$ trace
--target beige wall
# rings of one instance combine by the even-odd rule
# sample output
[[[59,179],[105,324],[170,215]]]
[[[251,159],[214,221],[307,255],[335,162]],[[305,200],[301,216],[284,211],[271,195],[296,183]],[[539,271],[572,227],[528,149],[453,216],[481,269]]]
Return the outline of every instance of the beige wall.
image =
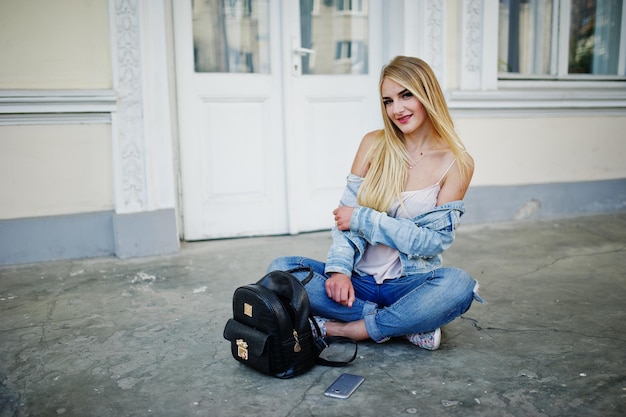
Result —
[[[0,72],[0,89],[111,89],[112,79],[109,33],[109,0],[0,0],[0,7]]]
[[[626,130],[626,117],[603,117],[584,117],[486,118],[464,119],[459,118],[455,121],[459,134],[477,163],[472,185],[506,185],[537,184],[615,179],[626,177],[626,141],[623,134]]]
[[[99,123],[73,124],[61,119],[51,124],[19,123],[13,125],[6,123],[0,126],[0,219],[8,219],[101,211],[114,209],[112,155],[112,134],[110,125]],[[0,0],[0,90],[88,90],[112,88],[112,69],[110,51],[109,4],[108,0],[22,0],[18,1]]]
[[[111,138],[111,125],[85,124],[80,125],[14,126],[0,126],[0,219],[7,219],[111,210],[114,206]]]

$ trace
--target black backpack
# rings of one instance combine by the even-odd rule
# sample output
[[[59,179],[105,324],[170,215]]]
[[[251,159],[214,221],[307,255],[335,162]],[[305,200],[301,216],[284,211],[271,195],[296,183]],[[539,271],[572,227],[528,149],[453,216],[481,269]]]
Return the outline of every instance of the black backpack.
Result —
[[[312,277],[312,270],[310,274],[302,283],[290,273],[305,269],[293,270],[289,272],[281,271],[271,271],[256,283],[243,286],[236,289],[233,298],[233,318],[229,319],[224,330],[224,338],[230,341],[232,357],[237,360],[265,374],[281,378],[290,378],[301,374],[312,368],[316,363],[329,366],[344,366],[355,359],[357,352],[356,342],[350,339],[341,337],[314,337],[311,326],[315,327],[318,335],[322,334],[310,311],[309,300],[304,286]],[[350,359],[340,361],[323,359],[320,355],[330,344],[335,343],[350,343],[354,345],[354,353]]]

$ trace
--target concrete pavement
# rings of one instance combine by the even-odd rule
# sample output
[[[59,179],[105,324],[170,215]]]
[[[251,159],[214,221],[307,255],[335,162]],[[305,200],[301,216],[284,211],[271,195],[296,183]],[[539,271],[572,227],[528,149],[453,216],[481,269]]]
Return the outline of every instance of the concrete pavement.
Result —
[[[360,342],[358,359],[347,368],[316,367],[306,374],[287,381],[266,377],[235,362],[222,335],[224,324],[231,315],[231,298],[235,287],[258,280],[273,257],[294,254],[324,259],[330,240],[328,231],[308,234],[186,243],[178,255],[126,260],[111,258],[53,262],[0,268],[0,417],[13,416],[398,416],[626,416],[626,212],[604,215],[544,221],[462,226],[452,247],[444,257],[444,265],[464,267],[479,281],[486,305],[475,303],[465,315],[443,328],[443,346],[435,352],[421,350],[400,339],[381,344]],[[328,399],[322,392],[342,371],[366,376],[364,383],[349,400]]]

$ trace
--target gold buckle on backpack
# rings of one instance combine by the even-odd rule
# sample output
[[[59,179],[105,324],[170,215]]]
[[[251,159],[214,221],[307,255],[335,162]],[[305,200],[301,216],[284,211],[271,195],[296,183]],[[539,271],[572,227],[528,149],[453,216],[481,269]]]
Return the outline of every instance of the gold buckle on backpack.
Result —
[[[252,305],[248,304],[249,303],[244,303],[244,314],[249,317],[253,317],[253,314]]]
[[[238,347],[238,356],[244,360],[248,360],[248,344],[242,339],[237,339],[236,343]]]

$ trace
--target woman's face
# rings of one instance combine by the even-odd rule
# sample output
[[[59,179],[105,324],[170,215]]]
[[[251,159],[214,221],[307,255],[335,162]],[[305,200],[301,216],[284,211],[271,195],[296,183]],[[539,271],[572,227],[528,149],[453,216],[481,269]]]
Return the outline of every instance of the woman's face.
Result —
[[[383,103],[385,107],[387,115],[392,122],[402,131],[405,136],[417,133],[425,126],[428,119],[425,109],[418,99],[406,88],[392,80],[385,78],[383,81],[381,90]]]

